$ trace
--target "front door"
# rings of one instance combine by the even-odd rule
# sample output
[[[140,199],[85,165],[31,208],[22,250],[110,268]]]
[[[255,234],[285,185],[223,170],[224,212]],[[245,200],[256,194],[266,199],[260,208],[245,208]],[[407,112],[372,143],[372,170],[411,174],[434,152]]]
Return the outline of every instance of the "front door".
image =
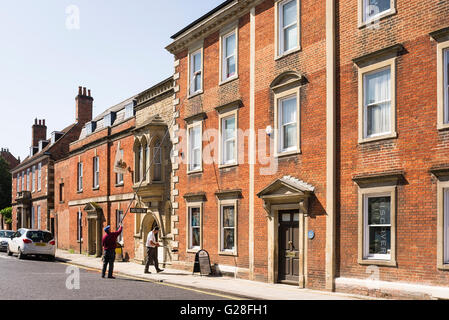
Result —
[[[300,263],[299,250],[299,210],[287,210],[285,211],[279,211],[279,265],[278,278],[279,282],[283,282],[297,284],[299,280],[299,267]]]

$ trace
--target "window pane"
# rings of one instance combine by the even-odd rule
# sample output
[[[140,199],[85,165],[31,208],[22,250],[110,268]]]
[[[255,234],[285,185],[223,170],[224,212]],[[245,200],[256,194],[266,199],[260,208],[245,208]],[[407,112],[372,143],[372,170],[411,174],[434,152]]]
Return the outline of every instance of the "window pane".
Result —
[[[285,213],[287,214],[282,214],[282,220],[283,222],[287,222],[291,221],[291,214],[289,213]]]
[[[200,226],[200,208],[191,208],[191,226]]]
[[[364,75],[364,89],[366,120],[366,135],[369,136],[390,132],[391,124],[390,114],[391,104],[391,87],[390,78],[391,72],[389,68],[375,73]]]
[[[192,241],[191,246],[194,247],[199,247],[200,245],[200,229],[198,228],[192,228]]]
[[[368,224],[373,225],[386,224],[390,224],[390,217],[391,197],[373,197],[368,199]]]
[[[236,37],[235,33],[230,36],[226,38],[226,43],[225,47],[226,53],[225,51],[225,56],[228,57],[235,54],[236,44]]]
[[[191,139],[192,148],[197,148],[199,147],[201,142],[200,131],[200,127],[198,126],[191,128],[191,133],[192,141]]]
[[[296,0],[288,2],[289,3],[284,4],[282,9],[283,15],[283,27],[284,27],[288,26],[297,21],[297,8],[296,4],[297,2]]]
[[[380,135],[378,134],[386,133],[390,132],[390,109],[391,107],[389,102],[381,103],[382,104],[371,105],[367,107],[367,136]]]
[[[231,117],[224,120],[224,136],[225,140],[227,140],[235,137],[235,117]]]
[[[369,254],[389,254],[391,246],[390,242],[391,236],[390,231],[390,227],[369,227]]]
[[[234,155],[235,147],[235,140],[233,140],[225,142],[225,161],[227,162],[231,161],[235,159],[235,153]]]
[[[365,11],[365,17],[369,19],[371,17],[373,17],[385,11],[389,10],[391,5],[391,1],[389,0],[365,0],[365,6],[366,4]]]
[[[283,127],[284,133],[284,149],[289,148],[296,146],[296,124],[290,124],[292,125],[287,125]]]
[[[195,53],[193,57],[193,71],[196,72],[201,70],[201,54],[199,53]]]
[[[445,115],[444,118],[445,123],[449,123],[449,49],[444,50],[444,92],[445,106],[444,111]]]
[[[231,56],[231,57],[227,59],[227,75],[226,75],[228,78],[232,76],[236,73],[236,61],[235,56]]]
[[[287,51],[293,49],[297,47],[297,39],[298,41],[297,32],[297,28],[296,24],[284,30],[284,51]]]
[[[223,246],[223,250],[234,250],[234,228],[230,229],[224,229],[223,234],[223,239],[224,243]]]
[[[223,227],[227,228],[228,227],[234,227],[234,206],[225,206],[227,207],[223,207]]]
[[[386,101],[390,100],[391,89],[390,84],[390,77],[391,71],[388,67],[388,69],[384,70],[374,73],[366,74],[365,77],[366,86],[365,99],[365,104],[367,105]]]
[[[291,122],[296,122],[296,112],[297,104],[296,97],[294,98],[286,99],[281,101],[282,107],[282,114],[281,116],[282,120],[282,124],[293,123]]]

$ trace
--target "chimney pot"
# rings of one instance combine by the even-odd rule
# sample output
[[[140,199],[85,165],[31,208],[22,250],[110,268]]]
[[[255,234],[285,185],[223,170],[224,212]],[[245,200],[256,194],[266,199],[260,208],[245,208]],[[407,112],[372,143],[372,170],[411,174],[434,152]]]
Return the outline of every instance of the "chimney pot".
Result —
[[[88,89],[88,96],[91,97],[91,91],[92,90]]]
[[[86,87],[83,87],[83,95],[86,96]]]
[[[39,124],[38,123],[38,121],[36,117],[35,119],[35,125]]]
[[[79,86],[78,95],[82,95],[82,88],[83,87]]]
[[[43,121],[43,126],[45,126],[45,118]]]

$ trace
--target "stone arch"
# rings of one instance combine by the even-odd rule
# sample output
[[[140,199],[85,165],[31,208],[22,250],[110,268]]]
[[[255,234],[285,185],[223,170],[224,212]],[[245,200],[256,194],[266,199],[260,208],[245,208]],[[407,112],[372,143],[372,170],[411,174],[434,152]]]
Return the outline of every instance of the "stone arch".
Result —
[[[298,86],[307,82],[306,78],[301,74],[299,72],[293,71],[287,71],[285,72],[284,72],[279,75],[271,82],[270,87],[273,91],[281,90],[287,87],[289,87]]]

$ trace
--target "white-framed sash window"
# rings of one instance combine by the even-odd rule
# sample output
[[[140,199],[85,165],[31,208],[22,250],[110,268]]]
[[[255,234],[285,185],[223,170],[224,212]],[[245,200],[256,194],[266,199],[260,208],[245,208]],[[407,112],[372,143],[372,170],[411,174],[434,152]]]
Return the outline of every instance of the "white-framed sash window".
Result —
[[[297,150],[298,123],[297,106],[297,96],[293,94],[293,96],[282,98],[279,101],[278,107],[279,107],[278,113],[279,119],[279,153]]]
[[[299,0],[286,0],[278,3],[277,11],[279,16],[277,17],[278,23],[278,56],[281,56],[294,50],[299,48],[299,34],[300,30],[299,19]]]
[[[189,91],[190,95],[194,95],[201,92],[203,87],[202,84],[203,75],[202,74],[202,48],[200,48],[190,54],[190,62],[189,70],[190,68],[189,85]]]
[[[443,93],[444,101],[444,122],[445,124],[449,124],[449,48],[448,48],[444,50],[443,51],[443,64],[444,72],[443,70],[444,76],[444,95]]]
[[[189,244],[188,248],[191,249],[200,249],[201,247],[201,208],[200,206],[196,206],[194,207],[190,207],[188,208],[189,212]]]
[[[32,192],[35,192],[36,186],[36,166],[33,166],[32,169]]]
[[[394,5],[392,0],[362,0],[362,7],[363,5],[362,12],[363,22],[367,22],[378,19],[379,18],[384,15],[393,11],[394,9],[393,5]]]
[[[33,205],[31,208],[31,226],[30,224],[31,229],[34,229],[35,227],[35,208]]]
[[[227,164],[233,164],[237,162],[236,145],[237,132],[236,119],[236,115],[232,113],[232,115],[221,118],[221,128],[222,130],[221,135],[222,139],[221,143],[222,157],[222,164],[226,165]]]
[[[189,172],[201,170],[202,166],[202,122],[198,122],[198,123],[188,128],[188,142],[189,144],[188,151],[189,165],[188,163]]]
[[[222,58],[221,65],[221,81],[224,82],[231,79],[235,78],[237,75],[237,65],[238,61],[237,54],[238,46],[237,42],[238,40],[237,33],[237,29],[233,29],[230,33],[224,34],[221,38],[221,54]]]
[[[81,162],[78,163],[77,174],[77,191],[79,192],[83,191],[83,163]]]
[[[40,231],[41,227],[41,206],[37,206],[37,229],[39,229]]]
[[[391,68],[388,67],[383,69],[367,73],[363,75],[364,93],[364,113],[365,129],[364,134],[365,138],[369,138],[379,136],[391,134],[391,86]]]
[[[41,187],[42,173],[42,163],[39,163],[38,166],[37,183],[37,190],[40,191],[41,191]]]
[[[443,191],[444,212],[443,223],[444,228],[443,235],[444,242],[443,244],[444,260],[444,264],[449,264],[449,188],[444,188]]]
[[[77,241],[82,241],[82,212],[80,208],[77,214]]]
[[[386,193],[384,194],[368,194],[364,195],[363,211],[364,215],[364,259],[387,260],[391,260],[391,199],[391,193]]]
[[[220,221],[221,228],[220,232],[221,236],[221,240],[220,249],[221,252],[235,252],[236,246],[236,209],[234,204],[227,204],[225,205],[221,205],[221,223]]]
[[[27,172],[27,191],[31,191],[30,185],[31,183],[31,179],[30,170],[28,167]]]
[[[100,172],[99,167],[99,157],[97,156],[93,158],[93,188],[99,188],[99,176]]]

